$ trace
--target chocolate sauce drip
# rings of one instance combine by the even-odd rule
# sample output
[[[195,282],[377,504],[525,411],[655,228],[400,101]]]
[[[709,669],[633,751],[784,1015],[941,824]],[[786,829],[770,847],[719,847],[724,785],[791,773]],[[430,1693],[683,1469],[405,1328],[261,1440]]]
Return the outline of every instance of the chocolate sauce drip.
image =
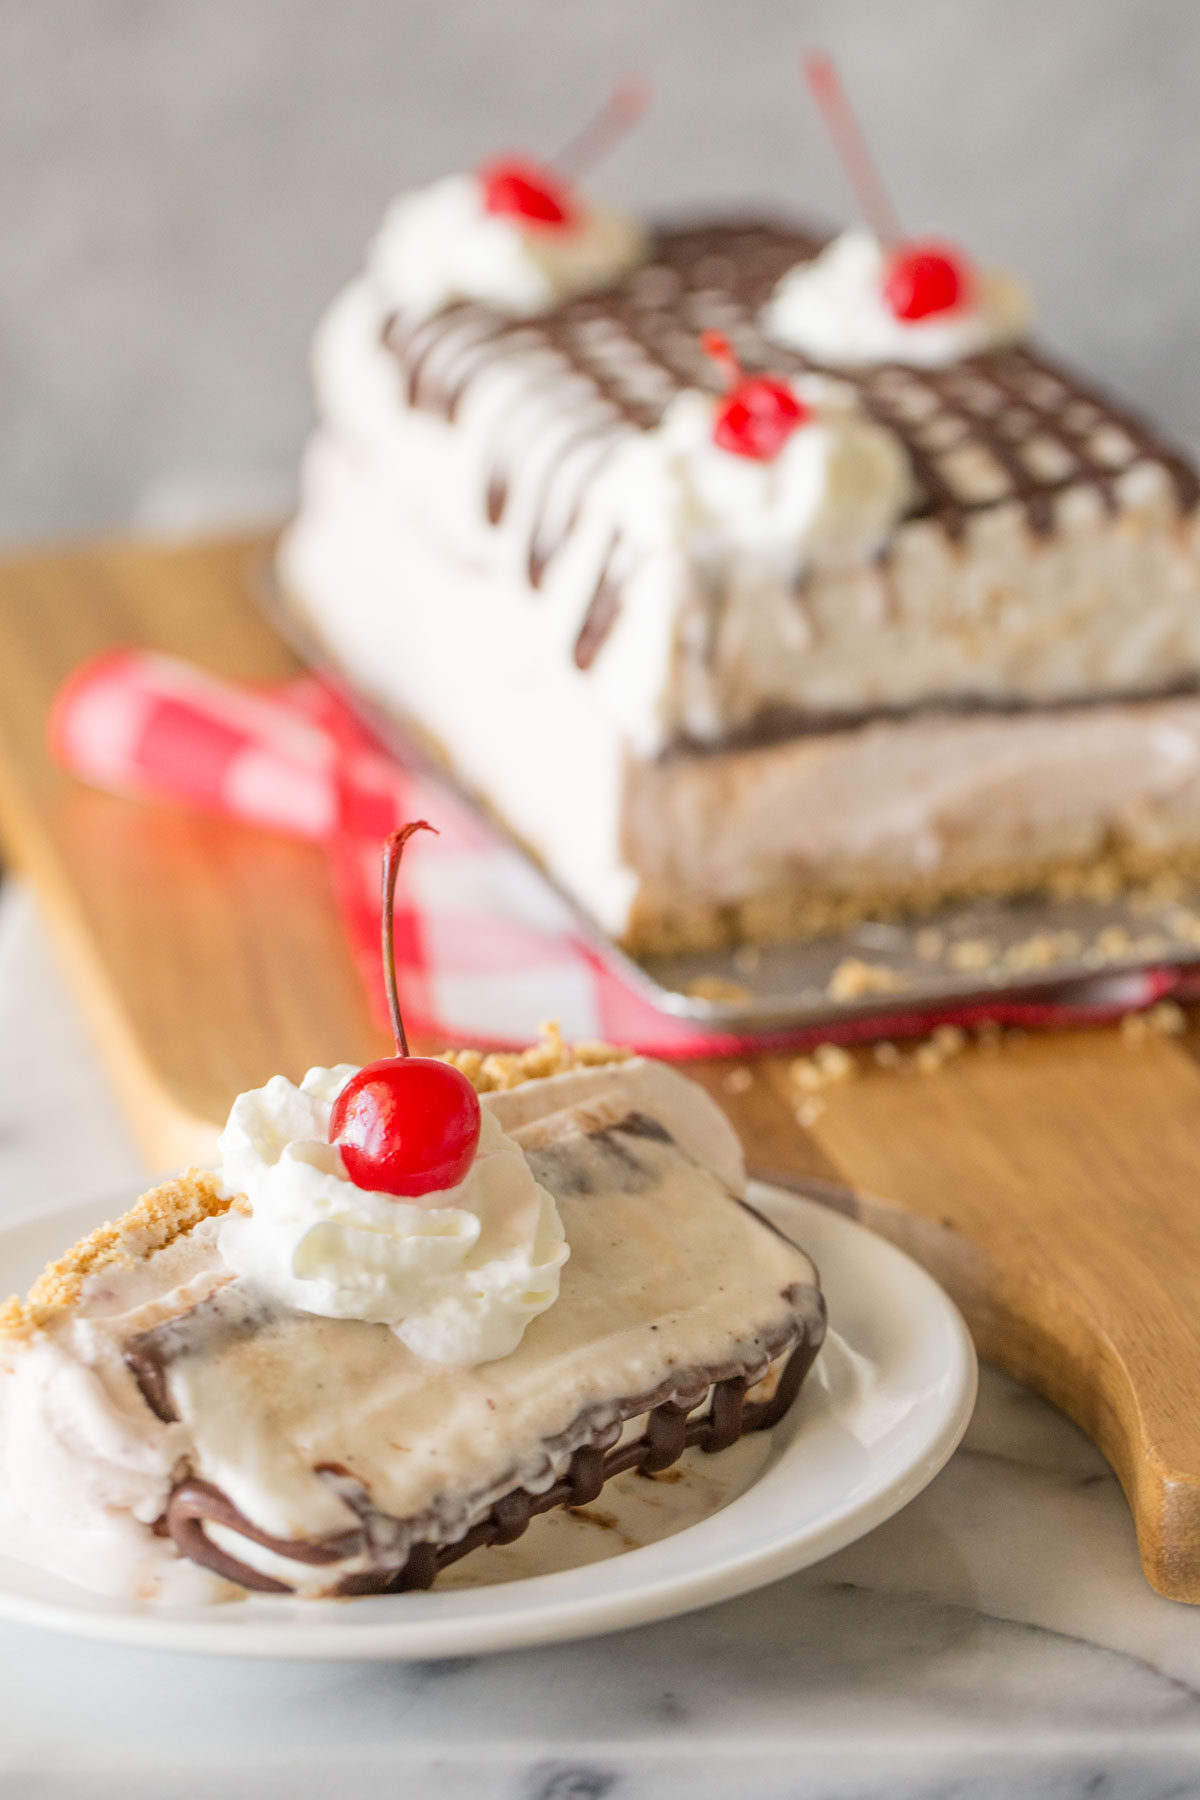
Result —
[[[527,1160],[537,1180],[556,1197],[597,1197],[615,1190],[632,1196],[650,1190],[660,1178],[661,1162],[638,1151],[638,1141],[673,1145],[670,1135],[658,1122],[634,1112],[618,1122],[596,1126],[579,1137],[570,1136],[525,1150]]]
[[[557,544],[549,548],[535,536],[531,543],[527,567],[527,576],[530,587],[536,591],[540,589],[547,568],[558,546]]]
[[[400,363],[410,404],[451,418],[476,379],[502,359],[529,352],[554,352],[560,372],[530,383],[561,382],[563,409],[602,403],[609,416],[642,431],[657,425],[671,399],[689,386],[718,390],[721,378],[698,347],[699,333],[713,326],[730,336],[745,366],[793,373],[828,372],[856,387],[865,410],[899,435],[912,464],[918,490],[912,513],[935,522],[951,540],[961,539],[972,517],[998,504],[1019,504],[1035,533],[1053,530],[1056,496],[1074,486],[1090,486],[1112,507],[1120,472],[1139,460],[1154,463],[1168,475],[1183,514],[1200,504],[1200,479],[1187,457],[1144,421],[1028,345],[996,350],[932,371],[895,364],[830,370],[766,338],[757,316],[784,272],[822,249],[822,237],[778,223],[742,220],[660,231],[652,240],[650,261],[608,291],[574,298],[540,318],[513,320],[479,306],[455,307],[410,329],[393,319],[384,337]],[[575,647],[578,667],[589,669],[618,613],[621,584],[606,565]],[[543,508],[538,508],[528,553],[531,586],[538,586],[549,560],[574,529],[580,507],[549,552],[538,540]],[[985,498],[971,493],[952,467],[956,456],[971,451],[995,477]],[[454,378],[430,376],[444,348]],[[1039,450],[1059,471],[1039,467]],[[466,348],[452,350],[457,334],[465,334]],[[581,403],[580,382],[591,392]]]
[[[236,1281],[228,1283],[204,1301],[160,1325],[129,1340],[123,1348],[123,1357],[152,1413],[167,1424],[179,1418],[169,1391],[169,1373],[172,1362],[200,1351],[217,1352],[232,1340],[258,1332],[277,1315],[277,1309],[262,1295]]]
[[[818,1294],[813,1316],[764,1338],[758,1370],[697,1379],[680,1399],[674,1387],[667,1397],[642,1396],[623,1403],[618,1410],[625,1418],[648,1414],[644,1436],[626,1444],[615,1441],[619,1428],[608,1416],[592,1428],[592,1440],[574,1451],[563,1476],[541,1494],[518,1488],[494,1501],[485,1517],[454,1544],[409,1540],[399,1563],[388,1558],[387,1546],[405,1542],[404,1522],[376,1512],[377,1529],[366,1523],[372,1505],[363,1488],[351,1502],[364,1522],[362,1528],[317,1542],[277,1539],[255,1527],[215,1484],[190,1477],[177,1484],[168,1505],[165,1524],[180,1553],[232,1582],[257,1592],[288,1593],[289,1587],[241,1562],[209,1540],[204,1525],[213,1522],[289,1559],[311,1566],[327,1566],[353,1556],[374,1553],[376,1565],[341,1577],[335,1590],[346,1597],[427,1589],[440,1571],[477,1548],[516,1541],[535,1516],[562,1505],[583,1506],[595,1501],[608,1479],[630,1469],[659,1474],[692,1446],[712,1455],[730,1447],[740,1436],[775,1427],[793,1403],[824,1339],[825,1304]],[[792,1342],[793,1346],[771,1399],[747,1404],[745,1391]],[[708,1411],[697,1410],[711,1392]]]
[[[665,1126],[658,1120],[646,1114],[634,1111],[627,1114],[616,1124],[605,1128],[607,1132],[618,1132],[623,1135],[665,1144],[674,1144],[675,1140]]]
[[[747,1383],[744,1377],[734,1377],[717,1385],[713,1394],[710,1416],[710,1435],[704,1446],[707,1452],[716,1453],[730,1447],[742,1435]]]
[[[614,539],[602,565],[595,590],[586,610],[574,649],[574,662],[581,671],[587,671],[612,630],[620,608],[622,585],[614,575],[613,566],[618,541]]]
[[[534,513],[527,570],[530,585],[535,591],[540,588],[547,568],[569,541],[578,523],[588,483],[593,482],[627,434],[608,425],[599,432],[593,423],[577,430],[560,448],[558,459],[544,475],[540,494]],[[556,533],[550,535],[546,522],[558,484],[570,470],[573,460],[579,460],[579,453],[589,448],[595,450],[583,479],[577,478],[577,485],[564,521]]]
[[[682,1455],[687,1443],[687,1408],[677,1403],[669,1403],[654,1410],[648,1418],[645,1439],[646,1448],[638,1465],[642,1473],[649,1475],[665,1470]]]
[[[570,1496],[569,1503],[576,1508],[590,1504],[601,1494],[606,1478],[604,1450],[597,1446],[585,1446],[574,1454],[568,1469]]]
[[[523,1490],[517,1490],[496,1500],[491,1511],[495,1534],[492,1541],[498,1545],[511,1543],[521,1536],[527,1528],[531,1515],[530,1496]]]
[[[261,1530],[241,1512],[221,1489],[207,1481],[190,1477],[177,1484],[170,1497],[166,1513],[167,1528],[181,1554],[230,1581],[256,1591],[282,1593],[293,1591],[287,1586],[229,1555],[209,1538],[204,1525],[215,1523],[291,1560],[314,1566],[328,1566],[356,1554],[363,1548],[363,1532],[353,1531],[318,1542],[279,1539]]]
[[[170,1397],[165,1364],[155,1353],[144,1348],[140,1340],[133,1340],[124,1350],[123,1359],[131,1371],[142,1395],[151,1411],[161,1421],[168,1424],[178,1422],[178,1414]]]
[[[496,527],[502,519],[507,503],[509,489],[507,479],[501,470],[493,473],[488,482],[486,492],[486,514],[489,524]]]

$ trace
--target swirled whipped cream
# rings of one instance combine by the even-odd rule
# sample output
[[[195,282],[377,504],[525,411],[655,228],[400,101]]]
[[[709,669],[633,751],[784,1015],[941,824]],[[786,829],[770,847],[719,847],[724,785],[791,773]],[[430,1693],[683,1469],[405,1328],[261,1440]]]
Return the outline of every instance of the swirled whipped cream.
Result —
[[[578,292],[611,285],[644,257],[645,233],[638,221],[575,197],[568,221],[554,225],[487,210],[483,180],[476,174],[450,175],[393,201],[368,252],[368,271],[386,304],[420,319],[457,302],[477,301],[512,315],[530,315],[545,311]]]
[[[907,457],[896,436],[862,414],[848,385],[813,375],[792,384],[811,416],[789,434],[776,454],[763,459],[733,453],[716,443],[713,430],[723,401],[699,390],[688,390],[673,399],[657,428],[641,435],[611,474],[619,493],[611,497],[630,537],[648,550],[664,539],[685,546],[690,557],[709,571],[735,566],[751,575],[795,579],[812,560],[830,564],[869,557],[886,538],[911,497],[912,479]]]
[[[952,309],[911,320],[898,317],[884,297],[888,268],[886,249],[874,235],[859,228],[845,231],[814,259],[796,265],[782,277],[762,313],[763,330],[772,338],[822,363],[851,366],[890,361],[934,369],[1013,341],[1028,331],[1031,306],[1026,289],[1013,278],[994,270],[974,269],[965,301]]]
[[[528,1322],[557,1300],[561,1268],[569,1253],[554,1198],[535,1181],[521,1149],[484,1108],[478,1152],[467,1176],[458,1186],[416,1204],[356,1187],[347,1177],[339,1149],[327,1142],[331,1104],[355,1068],[311,1069],[298,1087],[280,1075],[236,1099],[220,1143],[224,1190],[248,1197],[251,1211],[226,1217],[218,1244],[228,1266],[290,1308],[329,1317],[387,1323],[411,1351],[436,1363],[469,1366],[502,1358],[517,1348]]]

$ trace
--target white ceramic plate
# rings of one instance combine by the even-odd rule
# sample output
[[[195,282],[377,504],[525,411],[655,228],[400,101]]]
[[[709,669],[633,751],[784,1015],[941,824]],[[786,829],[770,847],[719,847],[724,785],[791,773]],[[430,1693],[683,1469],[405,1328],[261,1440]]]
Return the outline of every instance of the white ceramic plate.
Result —
[[[550,1514],[508,1553],[484,1550],[463,1561],[460,1580],[435,1591],[341,1602],[302,1602],[264,1596],[206,1609],[156,1610],[95,1595],[0,1555],[0,1616],[119,1644],[178,1651],[289,1658],[430,1658],[479,1653],[583,1637],[661,1619],[734,1596],[794,1572],[842,1548],[891,1516],[926,1486],[954,1451],[970,1417],[977,1383],[974,1350],[957,1310],[928,1275],[896,1249],[835,1212],[772,1188],[753,1186],[754,1202],[816,1259],[829,1305],[831,1332],[796,1406],[769,1438],[745,1440],[721,1457],[699,1458],[671,1486],[626,1476],[623,1497],[612,1483],[580,1520]],[[131,1200],[117,1196],[0,1229],[0,1294],[23,1289],[46,1261]]]

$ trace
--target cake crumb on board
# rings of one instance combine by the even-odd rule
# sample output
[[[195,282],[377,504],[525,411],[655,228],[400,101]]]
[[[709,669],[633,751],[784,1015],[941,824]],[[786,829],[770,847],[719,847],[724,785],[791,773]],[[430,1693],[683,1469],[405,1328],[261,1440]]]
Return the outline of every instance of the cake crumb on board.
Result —
[[[884,964],[870,963],[857,958],[844,958],[836,967],[827,984],[827,995],[836,1002],[847,1002],[878,995],[887,995],[902,991],[910,985],[908,977]]]
[[[1180,1036],[1187,1030],[1187,1019],[1181,1007],[1173,1000],[1164,1000],[1143,1012],[1127,1014],[1121,1021],[1120,1028],[1123,1039],[1130,1044],[1136,1044],[1155,1036]]]

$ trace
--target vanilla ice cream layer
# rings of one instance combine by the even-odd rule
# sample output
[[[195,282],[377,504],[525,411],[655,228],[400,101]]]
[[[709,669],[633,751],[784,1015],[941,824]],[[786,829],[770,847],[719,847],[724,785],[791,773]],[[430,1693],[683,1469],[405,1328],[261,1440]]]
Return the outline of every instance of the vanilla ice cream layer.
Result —
[[[186,1562],[152,1528],[182,1472],[216,1485],[251,1523],[276,1538],[314,1540],[357,1533],[366,1512],[370,1544],[402,1559],[408,1541],[457,1542],[498,1496],[520,1486],[544,1492],[599,1429],[611,1443],[652,1395],[697,1394],[734,1372],[758,1381],[800,1336],[819,1342],[822,1312],[811,1263],[734,1199],[726,1178],[740,1174],[740,1153],[728,1127],[704,1092],[669,1070],[637,1061],[485,1096],[482,1104],[523,1149],[535,1178],[555,1196],[571,1249],[557,1303],[533,1321],[511,1355],[464,1370],[417,1358],[386,1326],[290,1311],[222,1264],[213,1219],[140,1263],[112,1265],[86,1282],[77,1305],[39,1332],[0,1338],[0,1508],[5,1550],[87,1585],[146,1599],[228,1598],[230,1587]],[[245,1563],[314,1593],[371,1566],[374,1551],[358,1542],[335,1565],[304,1563],[213,1525],[211,1540]]]
[[[1095,455],[1113,455],[1110,505],[1092,483],[1049,485],[1041,526],[1009,492],[1009,478],[981,446],[931,421],[928,439],[946,436],[938,467],[965,501],[953,534],[938,513],[897,520],[905,487],[868,488],[895,479],[877,454],[843,460],[863,494],[850,528],[831,536],[822,514],[781,547],[777,521],[798,512],[759,501],[762,465],[700,447],[682,478],[676,412],[705,402],[699,392],[678,396],[653,431],[639,430],[535,331],[510,336],[497,356],[487,316],[472,308],[423,328],[438,335],[413,353],[427,390],[462,392],[450,419],[431,406],[408,404],[396,354],[383,343],[386,307],[365,277],[334,303],[314,342],[314,377],[325,436],[313,446],[305,471],[301,524],[338,506],[337,491],[356,484],[386,519],[415,522],[447,555],[497,579],[493,603],[548,663],[572,663],[587,643],[586,684],[636,753],[650,755],[678,738],[715,744],[770,716],[829,721],[945,700],[1033,704],[1167,691],[1200,675],[1200,514],[1183,514],[1166,465],[1097,440]],[[895,415],[919,402],[893,371]],[[285,560],[288,584],[307,600],[304,566]],[[1055,445],[1033,436],[1021,456],[1054,459]],[[343,585],[339,611],[363,604],[356,588]],[[426,604],[422,590],[410,586],[406,611]],[[712,480],[713,463],[729,465],[719,485]]]

